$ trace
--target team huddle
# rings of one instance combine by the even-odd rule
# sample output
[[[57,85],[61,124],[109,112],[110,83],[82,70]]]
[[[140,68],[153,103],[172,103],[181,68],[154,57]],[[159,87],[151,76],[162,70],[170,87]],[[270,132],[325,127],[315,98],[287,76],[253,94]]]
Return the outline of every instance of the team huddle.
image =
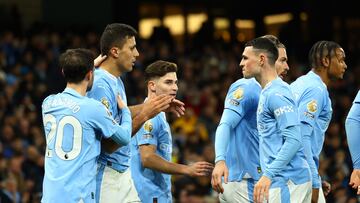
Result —
[[[171,62],[159,60],[147,66],[144,73],[147,95],[142,104],[128,107],[124,84],[120,76],[132,70],[139,53],[136,47],[137,32],[131,26],[115,23],[107,26],[101,35],[100,44],[101,56],[94,58],[91,51],[84,49],[71,49],[60,55],[59,64],[67,84],[63,92],[49,96],[43,101],[42,113],[47,146],[45,154],[45,170],[42,202],[160,202],[172,202],[171,187],[171,174],[181,174],[193,177],[200,176],[210,176],[213,189],[219,193],[220,202],[325,202],[325,197],[330,191],[330,184],[321,180],[318,170],[320,153],[324,142],[324,136],[330,122],[332,114],[331,102],[327,88],[330,83],[342,78],[347,67],[345,61],[345,52],[337,43],[330,41],[320,41],[314,44],[309,53],[310,71],[289,85],[282,80],[289,70],[285,46],[275,36],[267,35],[249,41],[245,46],[240,64],[244,77],[231,84],[225,100],[223,113],[215,134],[215,167],[210,163],[202,161],[186,165],[171,162],[172,146],[171,132],[166,116],[167,111],[179,117],[185,114],[184,103],[175,98],[178,90],[177,65]],[[358,93],[346,121],[346,128],[354,169],[349,183],[360,195],[360,150],[356,145],[360,140],[360,93]]]

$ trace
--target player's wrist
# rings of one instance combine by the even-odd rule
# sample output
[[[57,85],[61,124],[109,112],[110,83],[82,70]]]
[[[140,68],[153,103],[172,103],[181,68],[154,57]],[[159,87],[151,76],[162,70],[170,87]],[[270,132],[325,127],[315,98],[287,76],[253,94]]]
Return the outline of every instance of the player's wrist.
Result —
[[[266,171],[263,173],[263,177],[264,176],[268,178],[272,181],[274,177],[274,175],[268,171]]]
[[[224,161],[225,163],[225,156],[217,156],[215,159],[215,164],[221,161]]]

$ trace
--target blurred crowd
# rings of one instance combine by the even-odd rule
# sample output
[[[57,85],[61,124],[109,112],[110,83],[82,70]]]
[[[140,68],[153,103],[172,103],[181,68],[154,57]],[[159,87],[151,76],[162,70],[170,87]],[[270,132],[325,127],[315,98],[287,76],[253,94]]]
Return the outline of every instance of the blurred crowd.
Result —
[[[0,32],[0,180],[0,200],[12,202],[40,202],[42,187],[42,180],[44,173],[44,153],[46,144],[41,115],[41,102],[47,95],[62,91],[65,86],[57,61],[59,54],[69,48],[76,48],[80,47],[91,49],[95,56],[99,54],[99,33],[90,29],[79,29],[57,30],[41,25],[36,25],[24,32],[16,32],[12,30],[4,30]],[[214,162],[214,138],[217,125],[220,119],[227,90],[232,82],[242,77],[239,65],[243,47],[243,43],[226,43],[221,40],[214,40],[210,43],[198,43],[192,46],[174,42],[171,38],[162,39],[155,36],[148,40],[138,39],[138,49],[140,53],[133,71],[128,73],[124,76],[129,105],[141,103],[145,96],[145,85],[143,71],[145,66],[158,59],[167,60],[177,63],[178,67],[179,89],[178,98],[186,104],[186,115],[180,118],[169,115],[172,130],[174,146],[173,151],[173,161],[187,164],[202,160]],[[320,173],[323,178],[332,184],[332,191],[326,199],[330,202],[357,202],[356,195],[348,185],[349,176],[352,170],[351,158],[348,150],[344,128],[344,121],[354,98],[360,87],[360,64],[355,58],[347,57],[348,68],[344,79],[329,87],[333,106],[333,118],[326,135],[325,143],[321,157]],[[182,176],[173,176],[173,194],[177,202],[217,202],[217,194],[211,189],[210,178],[189,178]],[[289,60],[290,71],[286,81],[291,82],[301,75],[309,71],[306,60],[299,60],[307,57],[298,57],[290,53]],[[355,37],[354,42],[349,39],[349,44],[344,45],[340,43],[348,56],[355,56],[360,49],[349,48],[351,44],[357,43]]]

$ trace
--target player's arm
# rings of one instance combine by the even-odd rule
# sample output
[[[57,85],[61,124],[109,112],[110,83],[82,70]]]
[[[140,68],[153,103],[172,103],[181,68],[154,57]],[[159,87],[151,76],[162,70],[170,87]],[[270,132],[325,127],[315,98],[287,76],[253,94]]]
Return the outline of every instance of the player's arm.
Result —
[[[284,142],[277,155],[271,164],[266,168],[263,175],[271,179],[282,171],[295,155],[302,145],[301,138],[297,109],[293,100],[289,97],[280,94],[271,95],[268,99],[269,109],[274,113],[276,121],[284,140]]]
[[[119,108],[122,112],[122,119],[119,125],[117,125],[117,129],[114,134],[109,137],[112,139],[104,139],[102,142],[102,147],[107,153],[111,153],[117,150],[119,147],[127,145],[130,141],[131,139],[131,123],[132,123],[130,110],[127,107],[119,95],[117,98],[117,103]]]
[[[304,150],[305,157],[310,168],[312,176],[312,202],[317,202],[319,194],[319,189],[322,185],[320,181],[318,170],[314,159],[314,155],[312,151],[312,136],[314,129],[315,125],[315,121],[318,117],[320,113],[320,109],[323,109],[324,101],[324,96],[322,91],[318,88],[313,88],[306,91],[299,101],[298,111],[299,113],[301,133]]]
[[[143,104],[140,104],[135,106],[131,106],[130,109],[132,117],[132,135],[135,135],[136,133],[145,122],[150,119],[154,117],[154,116],[170,107],[170,104],[173,99],[173,96],[167,95],[158,95],[160,96],[155,96],[147,99]]]
[[[212,181],[211,179],[212,187],[218,192],[223,192],[224,190],[222,186],[222,178],[224,175],[224,182],[227,183],[228,179],[228,169],[225,162],[226,154],[227,150],[230,140],[230,136],[231,129],[234,129],[240,121],[242,117],[241,115],[233,110],[229,109],[224,109],[220,123],[216,130],[215,139],[215,152],[216,156],[215,161],[215,166],[214,170],[212,174]]]
[[[212,176],[211,183],[214,190],[223,194],[224,190],[222,184],[222,177],[224,177],[224,182],[227,183],[228,181],[228,176],[229,172],[227,166],[225,162],[226,158],[226,154],[230,140],[230,136],[231,130],[235,128],[239,123],[245,113],[245,109],[250,109],[256,101],[252,101],[252,94],[247,94],[246,88],[240,85],[235,87],[231,86],[227,95],[224,106],[225,106],[220,122],[216,130],[215,139],[215,167],[213,171]],[[234,93],[237,92],[237,94]]]
[[[120,147],[126,145],[130,142],[131,138],[131,118],[129,109],[125,106],[121,109],[123,114],[120,126],[112,117],[107,109],[102,104],[97,102],[95,107],[89,111],[91,120],[89,118],[91,125],[106,139],[101,139],[104,140],[110,141],[113,143],[106,145],[102,146],[106,151],[110,153],[114,151]]]
[[[178,174],[187,175],[192,177],[201,176],[206,176],[210,174],[213,168],[212,164],[203,161],[194,163],[195,164],[187,165],[179,164],[167,161],[158,155],[156,153],[156,147],[157,146],[148,144],[149,145],[140,145],[139,148],[141,159],[141,160],[143,167],[158,171],[163,173],[170,174]]]
[[[357,194],[360,194],[359,185],[360,187],[360,149],[358,146],[360,142],[360,102],[355,101],[352,106],[346,119],[345,126],[346,133],[347,139],[347,143],[348,143],[354,169],[351,175],[349,184],[355,189],[357,189]]]

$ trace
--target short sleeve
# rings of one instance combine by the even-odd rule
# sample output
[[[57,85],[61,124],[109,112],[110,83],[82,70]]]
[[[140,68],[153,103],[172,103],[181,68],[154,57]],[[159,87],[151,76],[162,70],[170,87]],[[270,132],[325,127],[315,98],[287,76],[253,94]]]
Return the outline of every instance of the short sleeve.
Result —
[[[139,146],[148,144],[157,146],[158,142],[157,135],[158,137],[159,125],[157,117],[155,117],[145,122],[143,125],[139,130],[136,135],[137,143]]]

